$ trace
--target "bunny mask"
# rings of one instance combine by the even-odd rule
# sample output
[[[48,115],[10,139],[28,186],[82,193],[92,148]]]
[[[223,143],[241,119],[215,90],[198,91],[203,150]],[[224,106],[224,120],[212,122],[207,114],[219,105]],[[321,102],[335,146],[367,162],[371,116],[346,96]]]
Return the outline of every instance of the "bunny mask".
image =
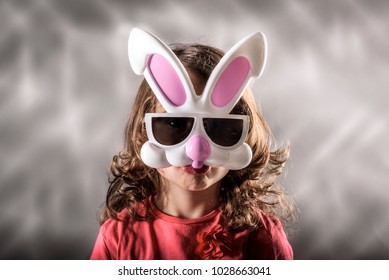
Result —
[[[200,169],[204,166],[224,167],[231,170],[236,170],[244,168],[251,162],[252,154],[250,146],[244,142],[247,137],[249,117],[244,115],[234,115],[229,113],[238,102],[251,79],[259,77],[263,70],[266,58],[266,41],[263,33],[255,33],[241,40],[224,55],[212,72],[206,84],[202,94],[197,96],[187,71],[171,49],[155,36],[139,28],[134,28],[130,33],[128,45],[128,51],[131,67],[136,74],[144,76],[156,97],[167,113],[146,113],[145,117],[146,129],[149,140],[141,147],[141,158],[146,165],[155,168],[163,168],[171,166],[177,166],[181,167],[190,165],[196,169]]]

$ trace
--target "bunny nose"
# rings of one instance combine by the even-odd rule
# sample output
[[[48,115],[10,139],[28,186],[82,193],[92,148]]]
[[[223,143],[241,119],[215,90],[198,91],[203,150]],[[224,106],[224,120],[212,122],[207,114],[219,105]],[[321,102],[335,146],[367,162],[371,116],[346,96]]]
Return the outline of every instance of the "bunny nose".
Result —
[[[210,145],[206,139],[200,135],[195,135],[191,137],[191,139],[187,142],[186,147],[186,153],[189,158],[193,160],[192,164],[192,168],[199,169],[203,167],[203,161],[207,159],[211,153],[211,149]]]

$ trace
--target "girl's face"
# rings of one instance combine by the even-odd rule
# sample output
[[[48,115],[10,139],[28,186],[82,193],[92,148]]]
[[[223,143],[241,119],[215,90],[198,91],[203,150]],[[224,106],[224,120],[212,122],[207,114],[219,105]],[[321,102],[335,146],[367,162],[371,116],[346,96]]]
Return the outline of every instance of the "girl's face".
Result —
[[[186,190],[195,191],[199,191],[204,190],[210,187],[214,187],[218,185],[221,179],[227,174],[229,170],[225,168],[221,167],[214,167],[204,166],[200,169],[195,169],[191,166],[179,167],[173,166],[169,166],[171,167],[157,169],[157,170],[161,177],[161,182],[163,186],[178,187]],[[156,112],[165,112],[165,111],[159,102],[156,106]]]
[[[169,166],[171,167],[157,169],[157,170],[161,177],[162,186],[177,187],[187,190],[192,191],[199,191],[207,189],[211,187],[217,187],[223,177],[227,174],[229,170],[225,168],[221,167],[214,167],[204,166],[200,169],[195,169],[191,166],[179,167],[173,166]],[[189,71],[188,72],[195,90],[198,95],[199,95],[203,92],[205,84],[201,82],[198,78]],[[164,109],[158,101],[155,112],[160,113],[165,112]]]

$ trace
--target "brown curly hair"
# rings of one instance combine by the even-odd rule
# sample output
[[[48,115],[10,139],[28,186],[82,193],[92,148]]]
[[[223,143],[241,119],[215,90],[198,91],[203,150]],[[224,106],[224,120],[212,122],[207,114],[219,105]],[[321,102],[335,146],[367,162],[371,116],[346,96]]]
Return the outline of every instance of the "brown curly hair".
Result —
[[[283,148],[272,150],[272,136],[269,128],[259,111],[251,91],[247,89],[231,113],[248,115],[250,119],[249,131],[246,141],[250,146],[253,152],[252,162],[244,169],[231,171],[222,179],[219,204],[230,230],[255,229],[260,223],[258,211],[276,216],[284,223],[293,216],[293,206],[287,198],[282,187],[277,184],[276,180],[289,156],[289,145]],[[140,202],[148,209],[150,202],[147,198],[156,194],[155,186],[159,185],[159,175],[156,170],[145,165],[140,156],[140,149],[147,139],[143,118],[145,113],[154,111],[158,101],[147,83],[144,79],[140,86],[130,115],[125,130],[125,146],[123,150],[114,156],[111,164],[109,180],[110,184],[100,219],[101,224],[109,218],[118,219],[116,215],[126,207],[130,218],[141,220],[147,219],[147,214],[138,213],[137,206]],[[209,46],[198,44],[179,44],[172,47],[173,51],[187,69],[205,84],[212,71],[224,54],[221,50]]]

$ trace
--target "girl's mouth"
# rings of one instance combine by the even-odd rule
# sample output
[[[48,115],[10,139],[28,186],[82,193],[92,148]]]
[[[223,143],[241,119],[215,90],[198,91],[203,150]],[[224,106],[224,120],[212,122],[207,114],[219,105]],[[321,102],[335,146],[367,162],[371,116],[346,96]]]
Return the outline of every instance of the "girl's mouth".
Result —
[[[183,170],[187,173],[191,175],[198,176],[206,174],[209,171],[210,167],[205,165],[202,168],[198,169],[193,168],[191,165],[190,165],[183,167]]]

